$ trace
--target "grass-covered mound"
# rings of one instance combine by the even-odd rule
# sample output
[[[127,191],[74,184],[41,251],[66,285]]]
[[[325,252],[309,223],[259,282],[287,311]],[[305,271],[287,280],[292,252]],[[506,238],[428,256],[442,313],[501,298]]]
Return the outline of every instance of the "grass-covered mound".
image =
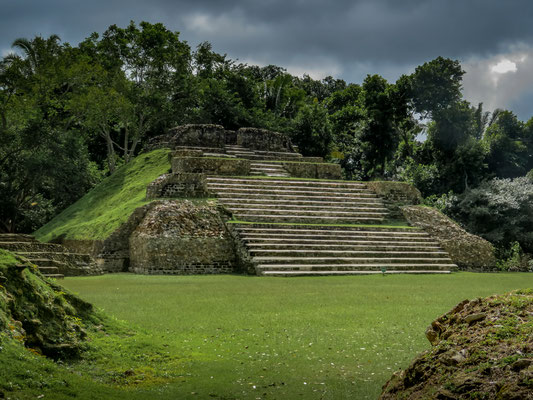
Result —
[[[514,291],[505,295],[460,302],[454,309],[433,322],[426,332],[426,336],[433,346],[431,350],[423,353],[416,358],[406,370],[395,374],[385,386],[380,399],[530,399],[533,392],[533,289]]]
[[[84,341],[86,333],[83,327],[86,322],[94,323],[98,319],[93,313],[92,306],[73,295],[65,292],[63,288],[43,278],[35,266],[28,263],[23,259],[8,252],[0,249],[0,340],[8,338],[17,340],[36,353],[56,359],[60,358],[64,359],[79,356],[84,347]]]
[[[0,399],[33,399],[37,398],[64,399],[147,399],[145,389],[153,386],[162,387],[183,372],[182,360],[175,356],[169,356],[167,348],[141,332],[134,332],[125,323],[106,317],[102,312],[93,310],[92,306],[53,282],[43,277],[33,265],[7,251],[0,250]]]
[[[170,165],[168,159],[168,150],[160,149],[139,156],[119,169],[111,176],[106,179],[75,203],[66,209],[48,223],[35,232],[36,238],[42,241],[49,241],[60,236],[67,239],[105,239],[127,219],[135,209],[147,203],[145,198],[147,185],[161,175],[169,171]]]

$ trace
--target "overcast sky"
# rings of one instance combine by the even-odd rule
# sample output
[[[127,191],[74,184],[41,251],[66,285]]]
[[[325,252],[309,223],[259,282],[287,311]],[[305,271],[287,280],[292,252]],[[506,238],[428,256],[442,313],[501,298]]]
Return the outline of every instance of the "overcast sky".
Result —
[[[111,24],[125,26],[131,21],[163,22],[169,29],[181,32],[181,38],[194,47],[202,41],[210,41],[216,51],[243,62],[262,65],[276,64],[297,75],[307,73],[317,80],[329,75],[359,84],[367,74],[379,73],[393,83],[401,74],[413,72],[415,67],[438,56],[442,56],[460,60],[465,71],[464,96],[474,104],[483,101],[487,111],[499,107],[513,110],[523,121],[533,117],[533,1],[529,0],[223,0],[96,0],[86,1],[64,0],[0,0],[0,54],[7,55],[14,38],[57,34],[65,41],[76,44],[93,32],[102,32]]]

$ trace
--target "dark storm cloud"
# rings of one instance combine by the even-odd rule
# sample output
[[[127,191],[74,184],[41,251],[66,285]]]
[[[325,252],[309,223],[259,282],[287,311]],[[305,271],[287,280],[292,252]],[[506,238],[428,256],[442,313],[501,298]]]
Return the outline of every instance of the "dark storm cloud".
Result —
[[[0,51],[6,52],[15,38],[56,33],[64,40],[75,44],[94,31],[102,32],[113,23],[123,27],[131,20],[139,21],[162,22],[169,28],[181,32],[181,37],[194,46],[206,40],[211,42],[215,50],[246,62],[271,63],[287,67],[292,72],[309,72],[314,76],[332,74],[350,81],[359,81],[368,73],[379,73],[392,80],[402,73],[410,73],[415,66],[440,55],[466,61],[472,58],[487,59],[511,51],[513,45],[533,45],[533,25],[530,17],[533,13],[533,3],[529,0],[357,0],[350,1],[286,0],[163,0],[141,1],[93,0],[89,2],[66,0],[37,1],[19,0],[0,0]]]

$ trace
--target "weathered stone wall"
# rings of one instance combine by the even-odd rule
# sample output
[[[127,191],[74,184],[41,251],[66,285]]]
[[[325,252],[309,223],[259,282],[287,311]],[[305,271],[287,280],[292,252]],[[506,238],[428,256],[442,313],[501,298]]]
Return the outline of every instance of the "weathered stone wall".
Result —
[[[168,134],[172,137],[170,141],[171,148],[174,148],[178,146],[190,146],[223,148],[226,143],[224,127],[219,125],[201,124],[189,124],[187,125],[179,126],[171,129]]]
[[[128,270],[130,261],[130,254],[129,239],[132,233],[150,209],[160,203],[158,200],[136,209],[124,224],[123,224],[104,241],[99,255],[97,260],[101,267],[106,272],[124,272]]]
[[[237,144],[244,147],[252,149],[269,151],[292,152],[294,151],[291,141],[285,134],[257,128],[241,128],[236,133]]]
[[[315,179],[341,179],[342,175],[341,167],[337,164],[319,163],[312,163],[306,162],[302,163],[298,162],[281,162],[282,166],[289,173],[291,177]]]
[[[94,257],[101,253],[103,246],[104,240],[81,240],[67,239],[63,239],[57,242],[61,244],[65,247],[71,252],[76,253],[88,254]]]
[[[146,195],[147,199],[152,199],[164,197],[202,198],[203,197],[208,197],[208,192],[206,179],[204,174],[198,173],[172,173],[162,175],[148,185]]]
[[[420,191],[415,187],[405,182],[377,181],[370,181],[365,183],[369,189],[373,191],[384,200],[384,204],[388,209],[390,218],[396,218],[398,219],[403,218],[403,213],[400,207],[407,205],[419,205],[422,201],[422,197]]]
[[[223,210],[216,206],[216,202],[208,202],[202,205],[186,201],[168,201],[160,202],[149,210],[132,234],[129,241],[130,255],[130,270],[136,273],[149,274],[186,274],[227,273],[234,271],[235,259],[234,245],[230,234],[226,229],[223,219]]]
[[[423,229],[435,239],[439,242],[442,248],[449,253],[450,257],[461,269],[470,270],[492,270],[496,264],[496,260],[493,246],[487,241],[475,235],[470,234],[463,229],[456,223],[446,216],[433,208],[422,206],[404,206],[400,208],[409,224]]]
[[[228,231],[232,238],[234,246],[235,258],[235,271],[248,274],[257,274],[251,255],[234,224],[228,222],[226,225]]]
[[[174,173],[182,174],[183,173],[201,173],[213,175],[250,175],[250,160],[244,159],[220,158],[194,157],[176,157],[172,159],[172,169]]]

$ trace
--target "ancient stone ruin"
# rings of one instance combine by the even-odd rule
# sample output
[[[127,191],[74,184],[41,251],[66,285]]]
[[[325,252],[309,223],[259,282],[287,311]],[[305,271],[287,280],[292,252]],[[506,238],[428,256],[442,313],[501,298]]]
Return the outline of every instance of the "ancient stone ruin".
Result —
[[[94,273],[128,271],[145,274],[186,274],[247,273],[273,276],[448,273],[456,269],[477,269],[495,265],[492,246],[481,238],[466,233],[459,226],[436,211],[419,205],[421,197],[417,189],[402,182],[365,182],[343,181],[339,164],[324,163],[321,157],[303,157],[285,134],[250,128],[229,131],[218,125],[185,125],[170,130],[168,134],[152,139],[147,149],[168,148],[171,172],[160,176],[147,187],[146,196],[150,203],[134,211],[127,221],[104,241],[65,240],[63,244],[76,254],[89,252],[97,261],[96,265],[88,255],[86,261],[91,267],[84,269],[72,261],[83,256],[51,254],[60,251],[57,245],[45,244],[48,258],[59,269],[59,263],[69,260],[72,267],[62,269],[67,274],[78,274],[85,270]]]
[[[358,182],[342,181],[340,165],[325,163],[320,157],[303,157],[285,134],[250,128],[229,131],[218,125],[185,125],[170,130],[168,134],[154,139],[149,143],[149,149],[168,148],[171,172],[160,176],[147,187],[147,197],[151,202],[135,211],[126,223],[107,239],[92,248],[105,272],[128,271],[145,274],[194,274],[243,272],[261,275],[286,276],[345,274],[449,273],[458,268],[476,268],[480,252],[490,261],[493,247],[482,239],[464,234],[459,247],[469,246],[467,251],[452,252],[461,255],[453,259],[443,247],[451,248],[445,236],[462,229],[456,225],[446,227],[441,231],[425,229],[421,219],[430,225],[442,215],[425,215],[414,218],[412,210],[420,209],[420,192],[408,184],[396,182]],[[408,221],[413,219],[413,226],[407,227]],[[468,258],[467,252],[477,255]]]

